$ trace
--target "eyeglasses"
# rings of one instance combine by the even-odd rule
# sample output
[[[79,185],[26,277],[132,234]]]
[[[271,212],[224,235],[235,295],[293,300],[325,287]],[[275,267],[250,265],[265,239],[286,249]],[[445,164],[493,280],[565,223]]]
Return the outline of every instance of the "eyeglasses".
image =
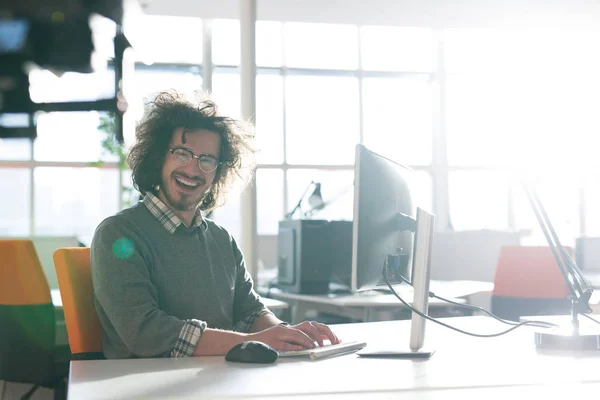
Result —
[[[193,158],[197,158],[199,168],[204,172],[209,173],[215,171],[220,164],[221,164],[216,157],[208,154],[204,154],[196,155],[190,150],[185,148],[170,148],[169,150],[171,154],[175,156],[177,161],[181,166],[185,166],[189,164]]]

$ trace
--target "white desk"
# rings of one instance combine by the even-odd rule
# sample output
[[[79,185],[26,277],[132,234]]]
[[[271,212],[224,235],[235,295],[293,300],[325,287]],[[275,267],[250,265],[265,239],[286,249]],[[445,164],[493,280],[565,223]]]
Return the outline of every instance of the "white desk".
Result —
[[[369,322],[396,319],[410,318],[410,312],[394,295],[377,292],[368,292],[356,294],[326,295],[312,295],[289,293],[273,289],[268,293],[271,297],[285,301],[291,305],[291,323],[299,323],[307,318],[307,313],[311,310]],[[464,298],[479,293],[493,290],[493,283],[473,281],[431,281],[430,290],[441,296],[460,303],[468,303]],[[442,316],[458,312],[458,307],[439,300],[430,298],[429,303],[430,314]],[[407,285],[400,285],[397,291],[400,296],[411,304],[413,300],[413,290]]]
[[[221,357],[203,357],[179,359],[152,359],[77,361],[72,362],[69,383],[69,400],[86,399],[181,398],[208,399],[241,398],[248,399],[271,398],[296,399],[300,398],[343,399],[369,396],[370,399],[396,398],[409,399],[471,399],[513,397],[518,399],[527,398],[525,394],[538,397],[542,394],[579,394],[596,399],[600,391],[600,352],[583,353],[553,352],[537,350],[533,343],[533,328],[523,327],[504,336],[484,339],[471,337],[428,323],[426,343],[437,350],[430,360],[373,359],[361,358],[353,354],[315,361],[284,359],[268,365],[228,363]],[[331,326],[343,340],[367,340],[368,347],[408,344],[410,320],[384,322],[337,325]],[[457,327],[480,333],[490,333],[505,329],[507,325],[482,317],[461,317],[444,320]]]

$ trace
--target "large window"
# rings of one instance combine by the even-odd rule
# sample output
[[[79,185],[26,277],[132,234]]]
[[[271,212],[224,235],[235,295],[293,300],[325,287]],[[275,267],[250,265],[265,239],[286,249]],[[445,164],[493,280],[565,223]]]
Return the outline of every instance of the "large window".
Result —
[[[593,151],[596,133],[600,128],[600,119],[596,111],[600,105],[600,79],[597,74],[600,58],[592,49],[600,43],[600,34],[581,31],[531,30],[449,30],[445,32],[445,68],[447,79],[445,94],[447,146],[449,168],[450,216],[455,228],[471,228],[519,229],[525,234],[523,243],[544,244],[544,239],[524,194],[522,182],[531,182],[538,192],[564,244],[574,245],[576,236],[592,234],[597,224],[594,219],[594,207],[583,207],[594,199],[593,179],[586,179],[595,166]],[[460,172],[461,168],[476,169],[480,172]]]
[[[257,227],[259,235],[277,235],[278,221],[293,208],[310,182],[319,182],[327,206],[313,216],[319,218],[352,219],[354,147],[358,142],[414,170],[414,202],[439,214],[438,225],[459,230],[495,229],[521,230],[526,244],[545,244],[521,187],[523,178],[534,182],[564,244],[573,245],[577,235],[600,235],[598,173],[594,141],[600,128],[600,54],[594,50],[600,43],[600,34],[580,31],[469,29],[433,29],[422,27],[365,26],[266,21],[257,21],[256,40],[257,81],[256,126],[258,152],[257,187]],[[97,129],[103,113],[43,113],[35,116],[39,135],[34,144],[27,140],[0,141],[0,190],[5,193],[0,210],[0,235],[69,234],[90,235],[97,222],[124,206],[119,188],[129,177],[117,169],[116,157],[105,154],[100,143],[104,134]],[[223,113],[240,117],[240,26],[237,20],[211,20],[211,60],[202,60],[204,39],[201,19],[149,15],[142,26],[146,33],[140,37],[134,86],[140,98],[148,99],[161,90],[196,91],[211,82],[212,95]],[[113,72],[109,71],[91,75],[65,73],[61,78],[40,70],[32,75],[31,96],[37,101],[60,101],[93,99],[113,95]],[[236,237],[241,234],[240,196],[234,192],[227,204],[212,215]],[[4,116],[2,124],[27,124],[27,116]],[[203,70],[202,63],[210,61],[210,68]],[[91,163],[103,160],[102,169]]]
[[[257,218],[259,235],[277,235],[279,220],[295,206],[303,192],[312,181],[321,182],[322,194],[327,206],[312,217],[352,220],[354,147],[359,142],[401,163],[416,167],[415,191],[419,204],[432,209],[432,180],[428,169],[432,162],[432,112],[434,94],[432,85],[436,43],[431,29],[301,23],[258,21],[256,28],[257,74],[256,132],[259,149],[257,179]],[[225,112],[235,115],[240,114],[239,65],[239,22],[232,20],[213,20],[212,25],[213,61],[215,65],[213,77],[213,97]],[[239,214],[239,210],[229,209],[215,211],[215,216],[232,224],[231,212]],[[301,212],[310,211],[305,204]],[[240,226],[228,226],[236,231]],[[381,41],[387,44],[382,51]]]

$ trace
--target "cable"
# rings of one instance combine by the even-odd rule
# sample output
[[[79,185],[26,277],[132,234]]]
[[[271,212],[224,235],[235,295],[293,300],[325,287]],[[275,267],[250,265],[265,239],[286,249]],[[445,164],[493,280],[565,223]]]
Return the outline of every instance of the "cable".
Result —
[[[390,290],[394,296],[404,304],[410,310],[423,318],[457,332],[465,334],[471,336],[484,338],[497,337],[508,333],[522,326],[527,325],[531,325],[540,326],[536,325],[536,321],[525,321],[518,323],[510,328],[504,331],[492,334],[479,334],[465,331],[442,322],[435,319],[417,310],[399,296],[393,288],[387,276],[387,264],[384,268],[384,278]]]
[[[429,296],[454,305],[465,308],[475,310],[482,312],[487,315],[502,323],[515,326],[519,324],[518,322],[507,320],[499,317],[482,307],[468,304],[462,304],[442,297],[434,294],[433,292],[429,292]],[[532,326],[547,327],[558,327],[559,325],[550,322],[542,321],[529,321]]]
[[[464,304],[453,301],[437,295],[429,290],[429,297],[435,298],[453,305],[460,307],[478,311],[482,312],[495,319],[505,324],[514,326],[520,324],[513,321],[503,319],[495,315],[489,311],[482,307],[468,304]],[[532,326],[547,327],[558,327],[558,325],[553,323],[542,321],[530,321]],[[400,279],[412,287],[412,284],[406,279],[403,276],[399,275]]]
[[[597,320],[590,316],[586,314],[579,314],[589,319],[598,324],[600,324],[600,321]]]

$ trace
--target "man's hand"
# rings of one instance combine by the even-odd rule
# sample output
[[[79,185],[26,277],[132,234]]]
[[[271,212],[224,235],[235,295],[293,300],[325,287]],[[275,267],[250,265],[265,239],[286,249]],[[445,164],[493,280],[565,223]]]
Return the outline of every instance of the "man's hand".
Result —
[[[314,339],[301,330],[290,326],[276,325],[257,333],[254,333],[247,336],[247,340],[259,341],[268,345],[279,351],[297,351],[307,349],[315,348]]]
[[[319,346],[323,346],[323,339],[329,339],[332,344],[338,344],[342,342],[331,330],[327,325],[320,323],[312,321],[305,321],[292,327],[303,332],[310,337],[313,342],[317,342]]]

